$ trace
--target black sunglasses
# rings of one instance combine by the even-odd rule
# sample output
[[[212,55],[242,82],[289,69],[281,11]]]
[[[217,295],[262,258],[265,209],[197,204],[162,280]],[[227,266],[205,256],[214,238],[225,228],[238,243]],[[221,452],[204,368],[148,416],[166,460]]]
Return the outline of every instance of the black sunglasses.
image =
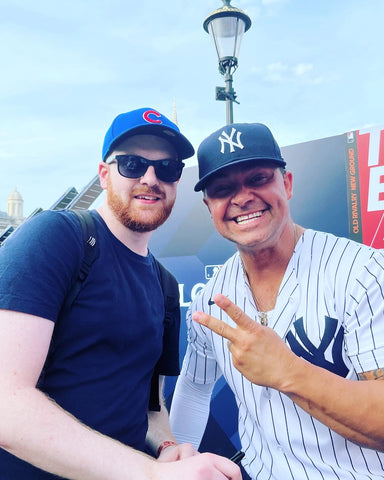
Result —
[[[112,161],[107,164],[111,164],[117,161],[119,174],[127,178],[139,178],[145,174],[149,166],[153,166],[154,167],[157,178],[161,181],[169,183],[177,181],[181,176],[184,165],[183,162],[172,159],[163,159],[154,161],[135,155],[116,155]]]

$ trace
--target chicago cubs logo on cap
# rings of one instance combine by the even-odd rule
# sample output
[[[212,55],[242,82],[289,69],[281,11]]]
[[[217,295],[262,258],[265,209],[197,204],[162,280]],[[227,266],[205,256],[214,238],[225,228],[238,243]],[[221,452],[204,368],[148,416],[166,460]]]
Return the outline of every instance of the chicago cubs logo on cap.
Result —
[[[162,122],[160,113],[154,110],[148,110],[143,113],[143,117],[146,122],[150,123],[161,124]],[[155,117],[157,118],[152,118]]]
[[[102,158],[104,162],[107,158],[120,143],[130,136],[147,134],[162,137],[171,143],[177,151],[178,160],[182,160],[191,157],[194,153],[194,149],[192,145],[186,137],[182,135],[177,125],[155,109],[146,107],[134,110],[118,115],[113,121],[105,135],[102,152]]]

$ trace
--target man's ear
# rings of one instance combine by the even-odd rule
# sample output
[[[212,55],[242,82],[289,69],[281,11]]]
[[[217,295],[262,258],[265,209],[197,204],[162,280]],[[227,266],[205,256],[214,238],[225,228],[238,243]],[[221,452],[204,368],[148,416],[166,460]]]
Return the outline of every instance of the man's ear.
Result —
[[[205,197],[203,199],[204,204],[206,205],[208,209],[210,214],[211,214],[211,212],[210,208],[209,203]]]
[[[109,171],[108,165],[104,162],[100,162],[99,165],[98,172],[101,186],[105,191],[107,187],[107,182]]]
[[[293,176],[292,172],[288,171],[287,171],[284,176],[284,184],[287,197],[288,201],[289,200],[292,198],[293,194]]]

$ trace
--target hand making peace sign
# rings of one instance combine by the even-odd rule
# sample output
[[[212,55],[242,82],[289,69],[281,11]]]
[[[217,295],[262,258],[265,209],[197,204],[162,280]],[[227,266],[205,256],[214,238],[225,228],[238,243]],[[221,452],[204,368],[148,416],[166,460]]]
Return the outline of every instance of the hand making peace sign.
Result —
[[[295,363],[300,360],[289,348],[281,338],[271,328],[263,326],[253,320],[236,305],[221,293],[214,296],[214,302],[231,317],[237,326],[234,328],[222,321],[200,311],[194,312],[192,316],[193,320],[202,325],[207,327],[224,338],[228,339],[228,347],[232,355],[233,364],[247,379],[256,384],[273,388],[283,391],[289,390],[290,382],[293,381]]]

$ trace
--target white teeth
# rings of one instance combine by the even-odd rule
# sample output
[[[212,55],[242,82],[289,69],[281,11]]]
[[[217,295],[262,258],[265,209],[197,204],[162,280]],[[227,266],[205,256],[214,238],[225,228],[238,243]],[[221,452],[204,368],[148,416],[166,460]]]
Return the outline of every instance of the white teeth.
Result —
[[[240,216],[235,218],[236,223],[241,224],[247,223],[251,221],[255,218],[257,218],[261,216],[262,214],[262,212],[256,212],[254,213]]]
[[[146,200],[155,200],[156,198],[157,197],[149,196],[139,195],[138,198]]]

